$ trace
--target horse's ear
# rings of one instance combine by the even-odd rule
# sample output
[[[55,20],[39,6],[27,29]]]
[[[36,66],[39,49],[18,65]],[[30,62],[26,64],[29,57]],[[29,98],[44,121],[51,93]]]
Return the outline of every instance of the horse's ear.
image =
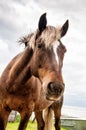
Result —
[[[38,27],[38,28],[40,32],[40,33],[45,29],[47,24],[46,13],[42,14],[39,20]]]
[[[67,32],[69,25],[69,21],[67,19],[66,21],[62,27],[61,30],[61,37],[63,37]]]

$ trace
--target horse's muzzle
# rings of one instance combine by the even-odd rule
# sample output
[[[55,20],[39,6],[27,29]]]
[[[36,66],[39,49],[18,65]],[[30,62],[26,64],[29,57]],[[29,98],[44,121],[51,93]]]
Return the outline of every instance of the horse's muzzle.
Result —
[[[47,97],[46,95],[47,99],[52,100],[56,100],[63,94],[65,86],[64,83],[52,82],[50,82],[47,87]]]

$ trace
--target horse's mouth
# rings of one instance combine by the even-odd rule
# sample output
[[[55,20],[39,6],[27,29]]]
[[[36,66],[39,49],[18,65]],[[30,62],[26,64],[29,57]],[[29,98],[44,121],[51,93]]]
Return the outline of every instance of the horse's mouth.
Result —
[[[60,100],[61,96],[57,96],[55,95],[53,96],[46,94],[46,99],[50,101],[56,101]]]

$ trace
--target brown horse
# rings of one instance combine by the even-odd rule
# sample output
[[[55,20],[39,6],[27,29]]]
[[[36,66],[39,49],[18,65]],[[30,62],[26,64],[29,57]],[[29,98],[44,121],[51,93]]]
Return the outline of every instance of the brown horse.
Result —
[[[52,122],[53,112],[54,110],[55,122],[55,128],[56,130],[60,130],[61,129],[60,125],[61,127],[60,122],[61,110],[63,103],[63,94],[62,97],[57,101],[56,101],[47,108],[44,110],[46,110],[45,113],[47,115],[45,115],[43,120],[43,111],[37,111],[39,110],[35,111],[35,118],[37,122],[37,124],[38,130],[50,130],[52,127]],[[60,57],[59,61],[60,60],[62,62],[58,62],[61,63],[58,65],[62,67],[63,63],[64,55],[66,51],[66,48],[65,47],[61,42],[60,40],[60,44],[57,49],[58,53]],[[25,47],[29,46],[29,42],[31,38],[33,35],[33,33],[30,34],[20,39],[19,41],[22,45],[22,43],[25,44]],[[40,83],[40,80],[39,81]],[[48,120],[45,120],[46,119]]]
[[[13,58],[4,71],[1,76],[0,81],[0,130],[5,130],[9,114],[10,114],[11,110],[15,110],[19,112],[21,116],[21,120],[19,125],[18,130],[25,130],[30,117],[33,111],[38,112],[42,111],[43,109],[47,108],[55,101],[60,100],[63,94],[64,90],[64,83],[61,70],[62,68],[62,55],[60,55],[60,51],[59,46],[61,43],[60,38],[66,34],[68,27],[68,21],[60,28],[56,28],[52,26],[47,26],[46,14],[43,14],[40,18],[38,26],[38,28],[33,34],[33,35],[30,40],[29,45],[24,51]],[[43,112],[44,118],[46,117],[45,111]],[[58,62],[57,60],[58,57]],[[45,125],[46,127],[46,122]]]

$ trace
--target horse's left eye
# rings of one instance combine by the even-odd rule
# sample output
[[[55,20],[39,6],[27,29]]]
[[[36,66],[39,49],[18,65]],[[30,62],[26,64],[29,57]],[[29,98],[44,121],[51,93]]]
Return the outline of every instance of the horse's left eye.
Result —
[[[39,45],[38,43],[38,47],[40,50],[43,46],[43,44],[41,42]]]

